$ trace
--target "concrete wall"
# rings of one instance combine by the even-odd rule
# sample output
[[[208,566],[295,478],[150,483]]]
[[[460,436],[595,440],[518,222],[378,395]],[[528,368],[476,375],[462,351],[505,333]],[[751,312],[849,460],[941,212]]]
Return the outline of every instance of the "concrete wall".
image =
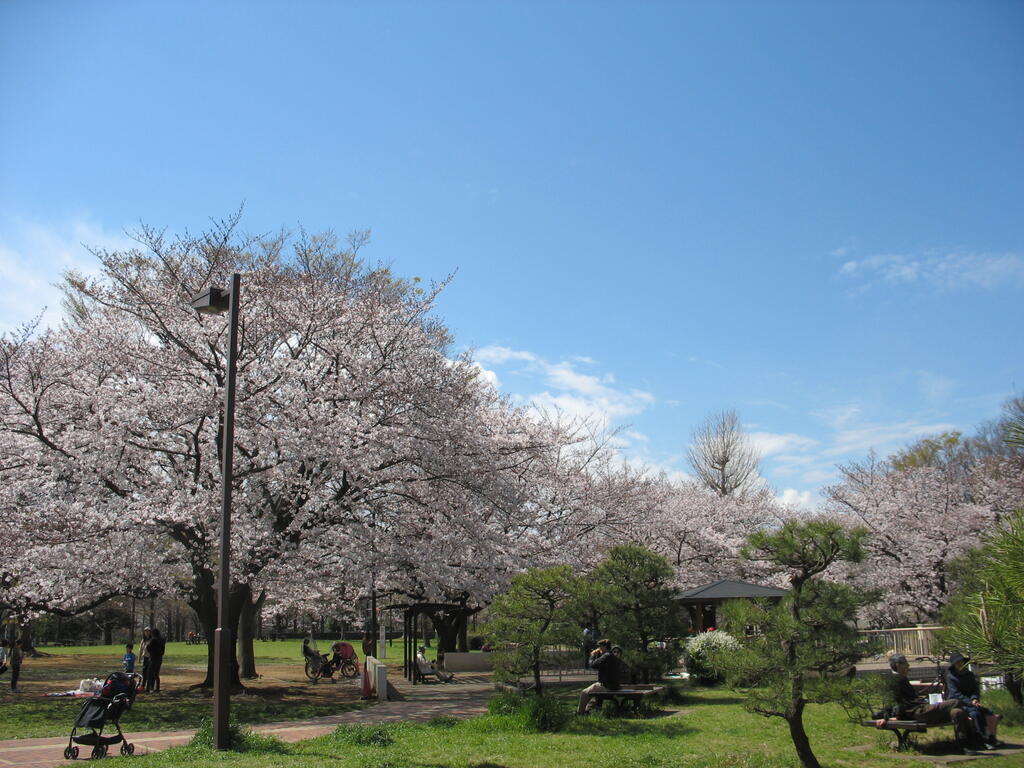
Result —
[[[493,666],[492,654],[485,652],[447,652],[444,656],[444,667],[446,671],[451,673],[466,672],[492,672]]]

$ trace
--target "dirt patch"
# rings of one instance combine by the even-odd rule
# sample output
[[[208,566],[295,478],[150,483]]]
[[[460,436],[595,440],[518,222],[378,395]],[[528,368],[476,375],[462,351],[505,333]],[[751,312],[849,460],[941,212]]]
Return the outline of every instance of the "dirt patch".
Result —
[[[360,697],[360,678],[349,679],[339,678],[337,682],[323,681],[312,683],[306,679],[301,664],[270,663],[258,666],[259,678],[242,680],[246,691],[242,696],[263,697],[316,704],[324,704],[357,701]],[[119,664],[106,655],[68,655],[51,654],[27,659],[23,668],[21,686],[27,695],[64,691],[78,688],[81,679],[94,677],[103,678],[112,671],[119,671]],[[161,670],[161,696],[183,696],[208,697],[211,693],[202,689],[191,690],[193,686],[201,683],[205,675],[205,665],[196,664],[194,658],[182,664],[176,664],[173,656],[167,656]]]

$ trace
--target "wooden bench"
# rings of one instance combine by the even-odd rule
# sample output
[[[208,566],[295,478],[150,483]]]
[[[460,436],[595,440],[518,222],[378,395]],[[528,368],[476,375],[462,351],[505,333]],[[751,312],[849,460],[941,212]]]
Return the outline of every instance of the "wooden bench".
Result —
[[[627,688],[621,688],[615,691],[603,691],[590,694],[591,699],[600,702],[607,700],[614,702],[616,709],[620,711],[624,709],[627,703],[632,703],[634,712],[640,712],[643,705],[650,702],[651,698],[661,693],[665,687],[660,685],[642,684],[634,684]]]
[[[925,732],[931,728],[952,727],[952,722],[930,724],[912,720],[902,720],[890,718],[882,726],[878,726],[876,720],[861,720],[861,726],[869,726],[881,730],[893,731],[897,736],[897,750],[902,751],[907,748],[910,733]]]

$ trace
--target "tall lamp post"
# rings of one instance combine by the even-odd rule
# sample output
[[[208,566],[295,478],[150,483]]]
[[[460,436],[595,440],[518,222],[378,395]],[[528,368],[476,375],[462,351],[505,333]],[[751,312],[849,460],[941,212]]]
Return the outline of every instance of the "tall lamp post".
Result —
[[[240,291],[240,274],[234,273],[229,291],[213,287],[193,298],[191,304],[200,314],[219,314],[229,310],[229,332],[222,453],[222,492],[219,582],[217,591],[218,611],[218,625],[214,634],[213,740],[216,750],[230,749],[229,719],[232,647],[233,643],[229,607],[230,577],[230,537],[233,471],[234,424],[236,382],[236,366]]]

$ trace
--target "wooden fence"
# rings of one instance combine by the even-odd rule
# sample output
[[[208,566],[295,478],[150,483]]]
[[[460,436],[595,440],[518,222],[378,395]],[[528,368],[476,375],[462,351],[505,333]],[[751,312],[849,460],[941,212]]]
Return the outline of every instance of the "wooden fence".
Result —
[[[862,634],[880,639],[882,647],[879,656],[885,658],[896,653],[902,653],[911,659],[921,656],[934,656],[939,650],[936,645],[936,632],[944,628],[940,626],[918,626],[910,628],[899,628],[876,630],[863,630]]]

